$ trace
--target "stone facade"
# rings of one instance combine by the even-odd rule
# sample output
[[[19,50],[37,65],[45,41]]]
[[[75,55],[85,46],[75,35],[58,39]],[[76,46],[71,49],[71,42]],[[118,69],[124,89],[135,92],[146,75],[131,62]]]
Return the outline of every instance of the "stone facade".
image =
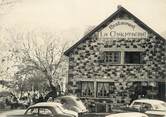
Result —
[[[130,103],[131,99],[131,94],[135,91],[132,91],[132,87],[136,82],[144,83],[145,86],[151,84],[156,86],[153,91],[156,90],[156,95],[160,94],[158,84],[159,82],[166,83],[166,45],[165,47],[166,41],[162,38],[161,38],[152,31],[145,29],[148,34],[148,38],[118,38],[112,39],[108,42],[103,42],[105,41],[98,37],[100,32],[103,28],[94,33],[78,45],[68,54],[69,60],[69,74],[68,79],[72,86],[72,92],[77,94],[78,96],[87,98],[88,96],[82,96],[81,92],[81,86],[80,82],[94,82],[92,92],[94,94],[88,97],[91,98],[100,100],[97,94],[97,83],[104,82],[113,83],[112,87],[112,93],[109,88],[109,95],[100,99],[107,99],[114,103]],[[102,62],[102,53],[105,51],[112,51],[125,52],[131,51],[135,52],[136,51],[141,52],[142,60],[142,64],[124,64],[124,62],[117,64],[110,64]],[[127,16],[128,19],[132,20],[131,16]],[[124,54],[121,54],[121,58],[124,58]],[[112,21],[117,19],[115,18],[110,20]],[[138,23],[134,19],[133,22]],[[124,18],[123,16],[119,18]],[[107,23],[107,25],[111,22]],[[164,99],[165,97],[161,98]],[[126,19],[126,13],[125,16]]]
[[[158,39],[154,36],[147,39],[127,39],[129,40],[123,39],[118,40],[113,40],[111,44],[110,42],[109,49],[113,48],[122,51],[125,49],[127,50],[140,49],[144,49],[143,53],[144,57],[144,63],[140,65],[118,65],[102,64],[100,61],[101,53],[104,46],[102,42],[101,44],[96,37],[92,36],[92,38],[81,44],[76,48],[74,49],[73,53],[70,54],[69,59],[69,80],[76,78],[86,79],[91,78],[99,79],[102,78],[106,77],[113,80],[117,80],[121,79],[126,80],[136,79],[137,80],[141,79],[156,80],[164,80],[165,78],[165,70],[166,65],[165,60],[165,45],[164,47],[165,40]],[[120,49],[123,48],[122,50]]]

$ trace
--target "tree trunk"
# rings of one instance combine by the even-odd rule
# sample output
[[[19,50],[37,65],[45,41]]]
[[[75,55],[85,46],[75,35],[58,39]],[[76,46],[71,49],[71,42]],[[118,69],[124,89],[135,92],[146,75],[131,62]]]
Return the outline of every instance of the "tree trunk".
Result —
[[[47,78],[49,82],[49,85],[51,89],[51,91],[55,91],[56,89],[56,88],[52,82],[52,77],[48,75],[47,74]]]

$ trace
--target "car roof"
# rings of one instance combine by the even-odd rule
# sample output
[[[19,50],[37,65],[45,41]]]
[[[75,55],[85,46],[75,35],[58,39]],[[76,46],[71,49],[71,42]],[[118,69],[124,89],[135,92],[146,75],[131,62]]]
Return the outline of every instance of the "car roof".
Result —
[[[77,97],[72,95],[68,95],[66,96],[62,96],[57,98],[57,99],[64,98],[77,98]]]
[[[139,100],[134,100],[134,102],[140,102],[153,104],[159,103],[163,103],[164,102],[160,100],[150,99],[137,99]]]
[[[126,117],[146,117],[148,116],[142,113],[136,112],[125,112],[127,113],[122,113],[112,114],[107,117],[123,117],[121,116]]]
[[[52,107],[61,106],[61,104],[56,102],[40,102],[42,103],[38,103],[34,105],[30,106],[31,107],[47,107],[45,106],[49,107]]]

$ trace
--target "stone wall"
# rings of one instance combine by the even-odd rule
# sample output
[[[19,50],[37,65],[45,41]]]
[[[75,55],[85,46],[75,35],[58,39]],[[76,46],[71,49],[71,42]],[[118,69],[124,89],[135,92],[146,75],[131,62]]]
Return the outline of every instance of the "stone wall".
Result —
[[[135,91],[131,91],[135,88],[137,90],[141,90],[138,88],[142,85],[155,85],[150,83],[152,82],[158,84],[165,83],[164,85],[158,87],[157,95],[163,94],[163,91],[158,91],[165,87],[166,82],[166,40],[165,40],[157,35],[155,35],[153,31],[148,31],[150,30],[143,29],[143,27],[148,28],[141,22],[136,22],[130,15],[126,15],[125,12],[121,12],[114,18],[110,19],[110,23],[117,19],[125,19],[130,20],[139,25],[135,25],[147,32],[148,38],[114,38],[116,39],[111,38],[105,39],[101,38],[100,33],[104,29],[101,29],[96,32],[91,36],[88,37],[78,45],[72,49],[69,54],[69,74],[68,79],[73,93],[76,93],[77,95],[82,97],[80,93],[81,93],[80,87],[81,87],[80,81],[90,81],[94,83],[94,95],[90,98],[94,99],[98,101],[100,99],[104,101],[109,100],[108,102],[111,100],[114,104],[123,102],[128,103],[131,101],[130,94],[137,92]],[[113,64],[100,62],[102,61],[102,55],[105,50],[110,51],[119,51],[123,53],[127,51],[136,51],[141,52],[143,59],[141,64],[124,64],[124,60],[119,64]],[[101,98],[97,97],[96,93],[97,89],[97,83],[106,82],[113,83],[113,92],[110,93],[108,98]],[[108,21],[107,23],[102,25],[105,29],[109,25]],[[122,28],[121,32],[128,30],[123,28]],[[124,54],[121,54],[121,57],[124,58]],[[164,100],[166,97],[162,95]],[[152,89],[155,90],[157,89]]]
[[[105,45],[100,41],[98,40],[97,36],[92,36],[92,37],[81,44],[76,48],[74,50],[69,56],[69,80],[77,78],[85,79],[89,78],[93,78],[98,79],[106,77],[110,79],[117,80],[121,79],[125,80],[138,79],[161,80],[165,78],[166,69],[165,56],[165,44],[164,46],[165,41],[154,36],[150,35],[148,39],[117,39],[112,41],[109,45]],[[120,48],[127,49],[144,49],[143,55],[144,61],[144,63],[139,65],[117,65],[103,64],[100,62],[102,50],[102,48],[109,48],[109,49],[113,48],[122,49]]]

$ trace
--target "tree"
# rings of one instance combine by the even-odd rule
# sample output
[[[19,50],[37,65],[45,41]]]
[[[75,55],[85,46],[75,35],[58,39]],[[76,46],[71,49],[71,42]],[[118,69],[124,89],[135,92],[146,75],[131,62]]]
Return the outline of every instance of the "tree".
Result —
[[[14,75],[12,84],[10,87],[15,89],[15,93],[16,92],[21,95],[19,96],[22,97],[24,93],[31,91],[35,91],[33,92],[37,91],[41,93],[49,91],[48,90],[48,86],[47,81],[43,75],[43,74],[36,72],[32,73],[34,74],[28,74],[30,73],[24,74],[18,74],[18,73]]]
[[[49,44],[45,43],[44,47],[43,45],[38,46],[38,45],[34,40],[34,38],[36,38],[40,36],[39,35],[35,35],[31,34],[31,36],[29,33],[25,36],[26,35],[20,36],[25,38],[28,40],[26,44],[24,41],[23,46],[23,48],[18,50],[19,51],[17,56],[19,56],[19,60],[22,62],[17,65],[15,65],[17,68],[18,69],[17,74],[18,76],[18,74],[23,76],[24,75],[30,74],[33,75],[37,73],[40,73],[44,75],[47,80],[49,85],[52,90],[54,90],[56,86],[56,81],[61,80],[62,80],[59,75],[59,70],[60,66],[61,68],[65,61],[65,57],[64,59],[63,54],[65,47],[65,45],[63,45],[60,49],[60,47],[55,39],[54,35],[53,35],[49,33],[42,33],[42,35],[40,37],[41,38],[45,40],[53,40],[47,43]],[[29,39],[30,37],[32,40],[31,42]]]
[[[10,72],[6,73],[6,69],[3,69],[1,74],[6,74],[5,78],[9,77],[13,81],[12,85],[17,87],[17,92],[22,92],[30,90],[47,90],[48,85],[52,91],[53,90],[57,88],[57,84],[63,80],[62,76],[67,73],[65,65],[66,65],[66,60],[63,55],[64,49],[65,51],[66,44],[62,43],[61,42],[59,38],[54,33],[46,32],[18,32],[10,30],[7,30],[8,34],[7,39],[9,40],[10,44],[8,44],[9,48],[8,52],[7,53],[3,58],[5,63],[10,63],[12,64],[7,64],[7,66]],[[46,87],[42,86],[46,85]],[[66,72],[63,71],[65,70]]]

